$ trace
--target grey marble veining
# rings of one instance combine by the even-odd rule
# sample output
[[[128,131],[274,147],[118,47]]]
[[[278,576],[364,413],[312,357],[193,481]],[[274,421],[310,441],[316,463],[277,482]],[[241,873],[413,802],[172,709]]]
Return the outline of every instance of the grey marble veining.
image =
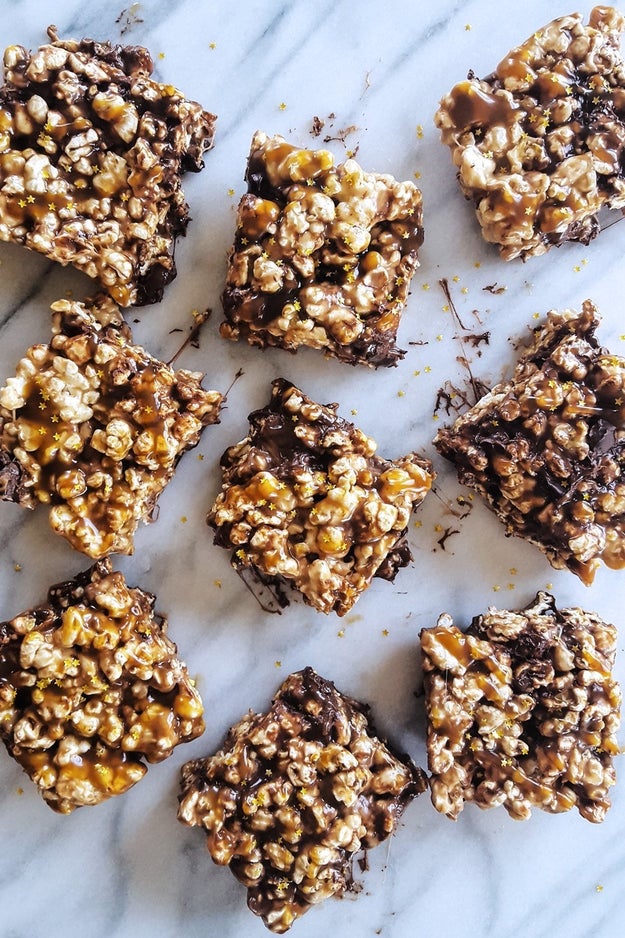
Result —
[[[0,938],[237,938],[267,934],[245,907],[245,892],[227,871],[213,866],[200,833],[182,827],[175,818],[179,766],[188,759],[215,750],[226,731],[248,708],[263,709],[288,672],[310,664],[345,692],[371,703],[378,727],[424,766],[424,721],[419,690],[418,632],[447,610],[463,625],[490,603],[519,607],[549,583],[561,605],[581,604],[622,626],[616,674],[625,680],[624,572],[601,570],[589,590],[569,574],[553,571],[535,547],[504,537],[499,523],[479,504],[461,521],[448,512],[462,489],[430,444],[440,421],[433,420],[437,389],[447,380],[467,380],[456,357],[468,353],[474,375],[490,383],[511,370],[515,341],[535,325],[534,314],[594,299],[604,316],[600,340],[621,354],[625,348],[625,223],[612,226],[589,247],[569,246],[528,262],[506,264],[482,241],[471,210],[456,188],[452,166],[432,121],[438,99],[470,69],[486,74],[509,49],[554,16],[571,12],[570,6],[536,0],[514,4],[483,0],[372,3],[242,0],[235,4],[182,2],[119,3],[60,0],[52,6],[33,0],[0,0],[0,44],[39,45],[51,21],[63,36],[88,36],[149,46],[159,75],[219,115],[215,145],[201,174],[186,177],[185,190],[193,219],[175,254],[179,273],[159,306],[130,313],[136,339],[156,355],[171,357],[195,307],[214,309],[197,349],[187,348],[179,364],[207,372],[206,385],[226,389],[239,368],[245,373],[230,391],[220,425],[206,429],[199,447],[183,457],[173,483],[161,498],[159,519],[138,531],[135,555],[114,560],[130,581],[154,593],[206,702],[207,730],[201,738],[179,749],[125,796],[65,818],[54,815],[3,749],[0,758]],[[311,120],[316,115],[327,121],[323,133],[333,136],[353,124],[354,132],[327,145],[340,157],[355,146],[364,168],[418,179],[424,194],[426,238],[399,339],[408,352],[400,366],[383,373],[354,369],[307,351],[294,356],[225,342],[218,336],[219,300],[249,143],[256,128],[279,133],[312,147]],[[227,553],[214,546],[204,518],[219,485],[218,458],[224,448],[246,434],[248,412],[266,402],[272,377],[286,375],[319,400],[332,400],[378,441],[380,452],[392,456],[417,448],[432,457],[440,477],[409,530],[414,563],[392,583],[376,582],[345,619],[323,616],[295,601],[280,617],[265,614],[230,569]],[[512,822],[502,810],[483,812],[469,805],[455,824],[437,814],[424,794],[406,812],[394,839],[370,853],[360,892],[313,910],[293,927],[297,938],[333,933],[390,938],[617,938],[625,927],[625,778],[620,778],[606,822],[596,828],[573,814]],[[50,303],[70,290],[80,298],[93,288],[86,278],[12,246],[0,245],[0,380],[4,382],[27,344],[48,338]],[[0,619],[8,618],[44,598],[47,587],[84,569],[89,563],[49,531],[44,511],[30,513],[4,503],[0,507]],[[466,350],[437,282],[447,277],[461,319],[490,334],[490,344]],[[458,529],[440,548],[441,529]],[[484,290],[494,283],[507,287],[500,296]]]

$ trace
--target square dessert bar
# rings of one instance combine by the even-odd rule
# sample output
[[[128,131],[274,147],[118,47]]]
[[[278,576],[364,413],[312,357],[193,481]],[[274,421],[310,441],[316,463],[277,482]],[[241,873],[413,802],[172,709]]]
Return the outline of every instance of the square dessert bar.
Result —
[[[620,721],[621,692],[611,673],[616,651],[617,628],[581,608],[557,609],[553,596],[540,591],[531,605],[519,612],[490,608],[485,615],[476,617],[464,634],[447,614],[440,617],[436,627],[421,631],[427,717],[427,742],[432,802],[438,811],[455,820],[467,801],[484,808],[502,805],[514,819],[527,819],[534,807],[555,813],[577,807],[581,816],[592,822],[602,822],[610,805],[608,790],[616,782],[612,758],[620,752],[616,735]]]
[[[253,571],[264,584],[289,584],[301,592],[305,601],[325,614],[334,611],[341,617],[349,610],[376,575],[390,580],[412,559],[404,537],[411,512],[429,492],[434,475],[430,462],[412,453],[391,462],[376,454],[376,442],[336,414],[338,404],[318,405],[286,380],[276,379],[268,406],[251,414],[249,436],[225,451],[221,461],[223,473],[222,491],[209,513],[208,521],[216,530],[215,543],[231,550],[234,569]]]
[[[278,346],[293,352],[301,346],[315,347],[348,363],[381,366],[394,365],[405,353],[395,346],[400,318],[418,262],[418,251],[423,241],[421,193],[412,182],[398,182],[391,176],[364,172],[353,158],[335,166],[330,151],[299,149],[279,137],[257,132],[253,138],[246,175],[248,191],[239,204],[235,243],[230,259],[223,301],[225,318],[220,334],[229,339],[243,338],[258,347]]]
[[[279,689],[266,715],[251,712],[230,730],[220,751],[210,758],[192,760],[182,768],[179,819],[188,825],[205,828],[209,853],[216,864],[228,865],[235,877],[247,887],[249,908],[274,932],[283,933],[312,906],[333,895],[342,895],[352,882],[351,865],[355,854],[376,845],[392,834],[406,805],[427,787],[424,774],[407,756],[399,756],[374,734],[366,706],[344,695],[310,667],[289,676]]]
[[[538,255],[566,241],[589,242],[599,232],[598,211],[603,207],[625,209],[625,180],[622,155],[625,144],[625,70],[619,46],[625,23],[623,13],[611,7],[598,6],[592,10],[588,26],[580,13],[556,19],[507,55],[492,74],[481,80],[471,73],[442,100],[435,119],[444,143],[449,146],[464,196],[473,201],[484,238],[497,245],[503,259]]]
[[[8,751],[38,787],[45,801],[55,810],[66,814],[81,806],[94,805],[128,790],[147,773],[146,764],[164,761],[179,743],[191,740],[204,731],[202,702],[172,641],[166,636],[167,619],[154,613],[154,596],[139,589],[128,587],[121,572],[113,572],[107,558],[74,578],[49,589],[48,602],[0,624],[0,736]]]
[[[51,526],[77,549],[96,559],[113,552],[131,553],[138,521],[149,521],[161,492],[173,476],[177,462],[185,450],[197,444],[204,426],[217,422],[222,395],[201,388],[201,374],[182,370],[176,371],[134,344],[116,306],[108,297],[101,296],[85,304],[63,300],[53,303],[53,334],[50,343],[31,346],[18,364],[16,373],[0,391],[0,498],[33,509],[39,502],[49,506]]]
[[[50,42],[32,54],[17,44],[4,51],[5,84],[0,90],[0,239],[27,246],[64,265],[72,264],[92,278],[121,306],[158,302],[165,286],[175,275],[173,247],[176,236],[184,232],[190,218],[180,179],[186,170],[198,171],[203,167],[202,154],[212,145],[215,117],[171,85],[158,83],[150,77],[154,66],[146,48],[113,46],[106,42],[59,40],[54,27],[48,28]]]
[[[450,427],[441,429],[434,442],[440,452],[455,464],[460,481],[479,491],[506,526],[507,532],[524,538],[539,546],[555,568],[568,568],[589,586],[601,561],[615,570],[625,566],[625,360],[598,346],[594,333],[600,321],[593,303],[585,301],[580,314],[570,310],[548,313],[545,324],[535,330],[533,342],[520,358],[511,381],[498,385]]]

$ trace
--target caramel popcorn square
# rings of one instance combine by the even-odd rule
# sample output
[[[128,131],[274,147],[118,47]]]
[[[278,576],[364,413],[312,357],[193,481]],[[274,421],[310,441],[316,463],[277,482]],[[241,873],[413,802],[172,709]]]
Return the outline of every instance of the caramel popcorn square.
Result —
[[[11,756],[22,766],[51,808],[66,815],[80,806],[93,805],[126,791],[143,777],[147,770],[146,762],[155,764],[170,756],[175,746],[199,736],[204,730],[202,702],[173,642],[166,636],[167,619],[154,613],[154,596],[139,589],[128,587],[121,572],[114,572],[107,558],[74,578],[50,588],[47,602],[0,624],[0,736]]]
[[[258,131],[253,138],[246,174],[248,188],[239,205],[235,243],[230,258],[223,301],[225,318],[220,334],[229,339],[244,339],[258,347],[278,346],[295,353],[302,345],[322,350],[344,362],[374,366],[393,366],[405,353],[395,346],[400,319],[418,262],[418,251],[423,241],[421,193],[412,182],[397,182],[392,176],[365,172],[352,157],[337,166],[330,151],[300,149],[277,135],[272,138]]]
[[[201,827],[206,832],[208,849],[215,863],[229,866],[235,877],[247,887],[248,906],[272,932],[285,933],[299,916],[330,896],[341,896],[351,884],[351,864],[355,853],[375,846],[392,834],[406,805],[426,787],[425,776],[407,756],[399,756],[374,734],[366,706],[344,695],[310,667],[289,676],[279,689],[267,714],[250,713],[229,730],[222,749],[211,757],[189,761],[182,769],[179,819],[187,825]]]

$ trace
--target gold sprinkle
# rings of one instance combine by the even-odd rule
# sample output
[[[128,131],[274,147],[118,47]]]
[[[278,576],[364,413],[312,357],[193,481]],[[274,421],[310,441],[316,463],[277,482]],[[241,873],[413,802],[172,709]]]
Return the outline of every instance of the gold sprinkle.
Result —
[[[597,884],[595,888],[596,892],[599,893],[603,891],[604,887],[602,884]]]
[[[422,139],[424,135],[423,128],[422,124],[418,124],[416,128],[416,134],[418,139]]]
[[[430,288],[430,284],[428,283],[423,283],[422,285],[422,289],[425,291],[429,290]]]
[[[540,314],[537,312],[536,312],[532,314],[532,318],[537,320],[538,319],[540,318]]]
[[[438,421],[440,419],[438,414],[433,414],[432,418],[434,421]]]
[[[277,660],[273,663],[276,668],[280,668],[282,665],[282,664],[281,660]]]
[[[494,592],[496,592],[500,591],[501,587],[498,585],[494,585],[492,588]]]
[[[52,423],[58,423],[59,421],[59,416],[55,414],[56,415],[52,415],[50,419]]]
[[[466,295],[469,292],[468,287],[465,286],[461,288],[461,293]]]
[[[420,179],[422,176],[421,172],[417,171],[414,174],[414,178],[416,179]]]
[[[427,365],[423,369],[425,373],[429,373],[432,371],[431,366]]]
[[[57,442],[61,440],[61,435],[57,432],[56,431],[53,435],[53,439]]]
[[[581,267],[580,265],[576,265],[573,267],[573,271],[575,272],[579,272],[581,271]]]
[[[400,389],[397,393],[398,398],[399,397],[401,397],[405,396],[405,391],[401,390]]]
[[[21,572],[22,570],[22,565],[18,563],[16,563],[15,562],[14,567],[15,572]]]
[[[284,891],[288,888],[289,884],[289,880],[285,878],[281,878],[283,879],[280,879],[277,885],[277,890],[280,891]]]
[[[121,195],[121,199],[123,202],[127,202],[129,200],[130,196],[128,192],[123,192]],[[68,205],[68,207],[73,207],[73,203],[70,204],[72,205]]]
[[[510,590],[514,590],[515,588],[515,584],[511,582],[510,581],[507,585],[507,589]]]
[[[281,102],[279,105],[279,109],[280,111],[284,111],[287,109],[287,105],[285,102]]]
[[[417,519],[414,523],[414,527],[417,528],[421,528],[422,526],[422,521],[418,520]]]
[[[343,629],[342,629],[337,632],[337,637],[342,638],[343,638],[345,633]]]
[[[220,579],[216,579],[213,581],[215,586],[220,589],[222,588],[222,582]]]
[[[513,761],[510,757],[506,757],[501,760],[501,765],[504,766],[511,766],[513,765]]]
[[[161,61],[162,60],[165,58],[165,53],[161,51],[158,53],[158,57]]]
[[[440,524],[436,524],[434,527],[434,531],[438,533],[442,532],[443,530],[443,526]]]
[[[385,629],[382,630],[381,633],[384,637],[387,637],[389,634],[389,630],[385,628]]]
[[[233,188],[229,188],[227,191],[228,196],[232,197],[235,193],[235,189]]]
[[[18,200],[18,206],[21,208],[25,208],[27,204],[26,200],[22,199]]]
[[[351,410],[351,415],[357,415],[358,411],[357,409],[353,408]]]
[[[180,519],[182,523],[186,523],[188,519],[187,516],[183,515]]]
[[[447,304],[446,304],[442,306],[442,311],[446,313],[450,311],[450,306]]]
[[[216,49],[217,45],[217,43],[213,41],[209,43],[209,49],[214,50]]]
[[[513,576],[517,575],[518,571],[517,568],[513,567],[512,566],[509,570],[510,575]]]
[[[545,586],[546,589],[548,590],[552,590],[553,588],[553,584],[550,582],[548,582]]]
[[[197,459],[200,461],[203,461],[205,457],[204,458],[204,454],[201,454],[201,453],[197,455]]]
[[[414,376],[419,376],[421,373],[421,371],[419,370],[415,370],[413,373]]]
[[[472,28],[471,24],[465,24],[465,28],[464,26],[465,31],[470,31]]]
[[[475,261],[473,266],[477,269],[479,269],[481,266],[481,262],[477,261]]]
[[[45,435],[46,431],[45,427],[41,426],[38,429],[38,433],[41,435]]]
[[[442,334],[438,334],[436,337],[436,340],[440,342],[441,341],[443,340],[443,336]]]
[[[50,211],[54,211],[56,210],[56,206],[55,202],[52,201],[48,203],[48,208]]]
[[[76,188],[82,189],[86,188],[87,184],[86,180],[85,180],[81,178],[77,180],[76,180],[75,184],[74,184]]]

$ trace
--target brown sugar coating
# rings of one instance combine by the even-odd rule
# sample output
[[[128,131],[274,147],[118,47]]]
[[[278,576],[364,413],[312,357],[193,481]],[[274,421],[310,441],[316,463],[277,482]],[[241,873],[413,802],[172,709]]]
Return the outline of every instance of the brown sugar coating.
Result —
[[[145,762],[156,763],[166,759],[177,745],[203,733],[202,702],[173,643],[166,635],[166,618],[154,614],[154,596],[137,588],[128,588],[121,572],[113,572],[109,560],[103,560],[75,578],[50,589],[47,603],[22,613],[10,621],[0,623],[0,736],[8,751],[38,787],[45,801],[55,810],[66,814],[81,806],[93,805],[126,791],[147,773]]]
[[[367,173],[351,158],[336,166],[330,151],[300,149],[281,138],[257,132],[253,138],[246,174],[248,188],[239,205],[235,244],[231,254],[223,299],[225,320],[220,329],[224,338],[242,338],[259,347],[278,346],[293,352],[301,346],[315,347],[350,364],[392,366],[405,354],[395,346],[398,327],[412,277],[418,265],[418,251],[423,241],[421,193],[412,182],[398,182],[389,175]]]
[[[176,236],[184,232],[190,218],[181,185],[183,172],[201,170],[203,153],[212,145],[215,117],[171,85],[158,83],[150,77],[154,66],[146,48],[113,46],[107,42],[59,40],[54,27],[49,27],[50,42],[33,53],[16,44],[5,49],[5,84],[0,90],[0,239],[25,245],[64,265],[72,264],[92,278],[121,306],[158,302],[165,286],[176,275],[172,252]]]
[[[509,53],[489,76],[480,80],[471,74],[442,99],[435,121],[457,167],[459,183],[466,197],[474,202],[484,238],[498,245],[501,256],[508,259],[538,255],[566,241],[589,242],[599,232],[598,213],[601,208],[625,209],[625,181],[622,162],[625,143],[625,70],[620,51],[621,34],[625,26],[625,16],[614,8],[599,5],[592,10],[588,26],[580,13],[556,19]]]
[[[63,300],[53,304],[53,334],[50,343],[31,346],[18,364],[16,373],[0,391],[0,498],[33,509],[39,502],[49,506],[51,526],[77,549],[96,559],[113,552],[132,553],[134,533],[140,521],[149,521],[161,492],[168,483],[183,452],[198,443],[203,427],[218,420],[222,395],[201,388],[201,373],[173,369],[134,344],[116,306],[108,297],[101,296],[85,304]]]
[[[222,457],[223,487],[207,518],[216,531],[215,543],[232,550],[233,567],[256,571],[264,583],[288,583],[300,591],[305,601],[324,613],[334,611],[342,617],[349,610],[376,575],[390,580],[412,558],[404,539],[410,515],[429,491],[434,476],[430,462],[413,453],[391,462],[376,454],[376,442],[336,414],[337,406],[317,404],[284,379],[275,380],[269,405],[251,414],[249,436],[226,451]]]
[[[351,884],[351,865],[354,853],[375,846],[392,834],[406,805],[426,788],[425,775],[405,756],[398,756],[376,736],[368,720],[368,707],[344,695],[310,667],[289,676],[279,689],[267,714],[250,713],[229,730],[222,749],[211,757],[189,761],[182,770],[179,817],[185,824],[205,828],[209,853],[216,864],[228,865],[235,876],[247,887],[249,908],[274,932],[283,933],[312,906],[333,895],[342,895]]]
[[[511,381],[497,386],[451,426],[440,430],[434,442],[440,452],[455,464],[460,481],[479,491],[506,526],[507,532],[525,538],[541,548],[555,568],[568,568],[589,586],[601,561],[614,570],[625,566],[625,359],[599,346],[594,334],[600,320],[593,304],[587,300],[580,311],[549,312],[545,324],[535,330],[533,343],[521,356]]]
[[[432,802],[437,810],[455,820],[467,801],[484,808],[502,805],[514,819],[526,819],[534,806],[556,814],[576,807],[581,816],[592,822],[602,822],[610,803],[607,793],[616,780],[612,757],[620,752],[616,735],[620,721],[621,692],[611,673],[616,651],[617,629],[595,615],[576,608],[557,610],[553,596],[540,591],[532,605],[517,613],[491,607],[485,615],[476,617],[465,634],[457,628],[448,614],[440,617],[436,627],[421,632],[428,728],[427,740]]]

